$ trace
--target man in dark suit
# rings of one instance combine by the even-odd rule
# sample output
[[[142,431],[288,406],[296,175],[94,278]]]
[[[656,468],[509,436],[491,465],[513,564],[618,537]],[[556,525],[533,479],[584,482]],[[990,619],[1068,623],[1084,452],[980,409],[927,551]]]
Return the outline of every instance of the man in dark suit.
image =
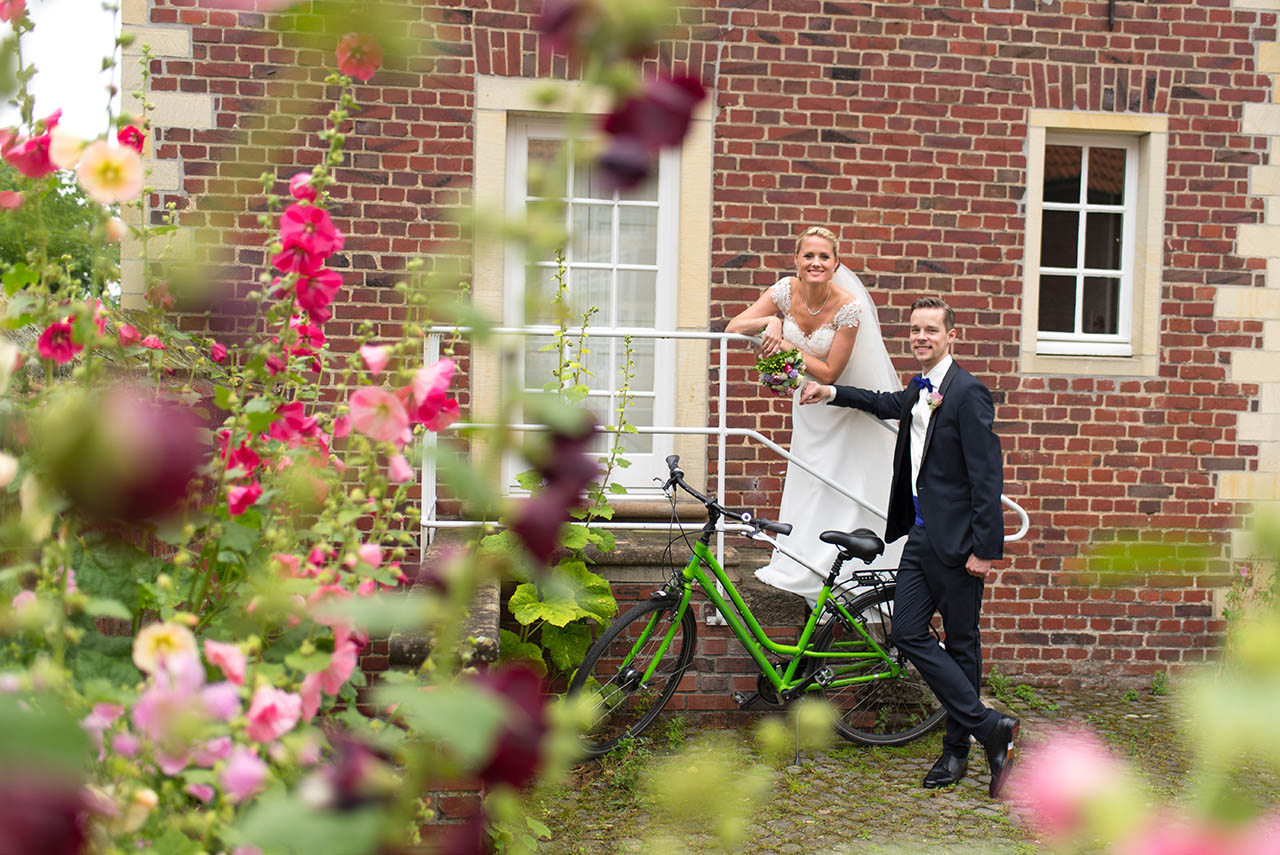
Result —
[[[956,335],[953,310],[937,297],[924,297],[913,302],[910,320],[910,344],[922,370],[904,390],[894,393],[876,392],[855,387],[806,383],[801,394],[801,404],[824,402],[861,409],[882,419],[899,421],[885,541],[907,536],[898,574],[892,640],[917,668],[948,712],[942,754],[923,781],[927,789],[956,783],[965,775],[971,735],[984,746],[992,774],[989,792],[994,798],[1001,790],[1009,769],[1019,721],[982,704],[980,697],[981,657],[978,625],[984,581],[1003,552],[1003,524],[1000,499],[1003,483],[1000,441],[993,431],[994,409],[989,389],[956,363],[949,352]],[[939,644],[929,627],[935,610],[942,616],[946,647]]]

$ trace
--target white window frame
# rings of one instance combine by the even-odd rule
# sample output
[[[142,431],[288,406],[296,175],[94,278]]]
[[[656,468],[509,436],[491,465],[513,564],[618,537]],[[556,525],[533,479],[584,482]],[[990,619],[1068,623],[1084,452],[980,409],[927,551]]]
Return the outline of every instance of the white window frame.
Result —
[[[1096,376],[1157,376],[1159,363],[1158,344],[1163,261],[1165,193],[1168,139],[1168,117],[1162,115],[1033,109],[1028,111],[1026,192],[1020,354],[1020,373]],[[1096,139],[1113,146],[1128,142],[1136,146],[1136,170],[1126,169],[1126,181],[1137,179],[1132,197],[1126,188],[1126,201],[1133,199],[1133,216],[1126,253],[1132,265],[1127,273],[1129,298],[1122,299],[1121,314],[1127,318],[1127,354],[1115,336],[1096,337],[1079,334],[1073,342],[1041,334],[1038,327],[1045,145],[1051,139],[1055,142],[1080,139]]]

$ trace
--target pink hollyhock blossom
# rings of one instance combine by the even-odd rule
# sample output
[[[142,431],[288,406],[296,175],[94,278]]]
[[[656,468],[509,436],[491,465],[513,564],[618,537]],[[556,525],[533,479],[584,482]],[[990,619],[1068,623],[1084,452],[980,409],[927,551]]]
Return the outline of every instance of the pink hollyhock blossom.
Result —
[[[300,274],[294,285],[295,293],[298,306],[306,311],[314,323],[323,323],[329,320],[333,313],[328,308],[343,283],[340,274],[326,268],[320,268]]]
[[[219,668],[227,679],[232,683],[239,686],[244,684],[247,657],[239,645],[206,639],[204,643],[204,650],[205,656],[209,663]]]
[[[421,407],[427,404],[433,404],[437,407],[443,402],[446,391],[456,370],[456,364],[452,359],[444,358],[429,366],[424,367],[416,372],[411,385],[415,405]]]
[[[322,673],[322,687],[327,694],[336,695],[347,680],[357,664],[358,654],[358,646],[349,638],[345,637],[347,633],[340,633],[344,637],[339,641],[335,641],[335,647],[330,663]]]
[[[270,438],[286,442],[292,447],[296,447],[307,439],[317,438],[320,434],[317,416],[305,416],[305,408],[302,402],[295,401],[278,407],[276,411],[279,416],[272,424],[270,430]]]
[[[287,367],[286,359],[278,354],[271,354],[266,359],[265,363],[270,376],[275,376],[285,371]]]
[[[1268,855],[1277,849],[1246,850],[1238,848],[1234,835],[1222,828],[1204,824],[1200,821],[1189,822],[1179,817],[1165,816],[1158,817],[1112,849],[1116,855]]]
[[[347,33],[340,41],[335,52],[338,62],[338,68],[341,73],[367,82],[381,65],[383,58],[382,49],[374,38],[367,34]]]
[[[119,325],[118,332],[118,339],[121,347],[129,347],[141,341],[142,337],[138,329],[134,326],[130,324],[125,323]]]
[[[383,560],[383,552],[380,546],[374,543],[366,543],[359,546],[356,552],[359,559],[374,569],[380,567]]]
[[[143,168],[140,156],[136,150],[122,146],[111,146],[100,139],[86,147],[76,168],[77,179],[88,196],[96,201],[106,204],[129,201],[138,197],[143,185]]]
[[[388,465],[388,478],[391,482],[396,484],[409,482],[413,477],[413,471],[405,457],[401,454],[395,454],[391,456]]]
[[[36,602],[37,597],[34,592],[27,590],[23,590],[13,597],[11,601],[11,607],[14,612],[20,614]]]
[[[1007,788],[1016,811],[1042,834],[1056,838],[1065,837],[1079,831],[1091,806],[1121,785],[1123,780],[1122,767],[1099,738],[1084,730],[1064,730],[1054,734],[1045,744],[1028,750],[1019,765],[1014,768]]]
[[[142,131],[133,125],[129,125],[119,130],[117,134],[117,140],[121,145],[132,149],[141,154],[143,150],[145,141],[145,136]]]
[[[52,163],[59,169],[73,169],[76,165],[86,144],[84,140],[67,131],[61,125],[52,129],[50,136],[49,156]]]
[[[322,699],[322,688],[323,676],[321,672],[315,672],[307,675],[303,680],[300,689],[301,704],[300,711],[301,719],[305,722],[310,722],[318,712]]]
[[[238,803],[252,795],[264,784],[268,771],[266,764],[259,758],[256,752],[243,747],[236,747],[223,768],[220,779],[223,788],[231,802]]]
[[[209,716],[218,721],[229,721],[239,715],[242,708],[237,685],[229,681],[224,681],[206,686],[201,690],[201,699]]]
[[[24,14],[26,6],[25,0],[0,0],[0,21],[11,22],[20,18]]]
[[[170,662],[182,662],[198,656],[196,639],[189,629],[177,623],[152,623],[141,630],[135,638],[132,650],[132,658],[135,665],[144,673],[153,674],[168,666]],[[183,669],[184,674],[191,669]]]
[[[5,132],[0,145],[0,149],[6,161],[24,175],[30,178],[39,178],[54,172],[57,168],[50,158],[51,135],[61,116],[61,110],[57,110],[42,122],[44,130],[40,135],[21,141],[11,133]]]
[[[437,432],[443,430],[453,424],[460,416],[460,407],[455,399],[447,399],[434,416],[421,422],[428,430]]]
[[[232,851],[232,855],[263,855],[263,851],[259,848],[254,846],[237,846]],[[213,0],[213,2],[222,2],[226,3],[239,2],[254,2],[254,0]],[[256,1],[265,5],[270,0],[258,0]]]
[[[116,734],[112,737],[111,748],[112,752],[124,757],[132,757],[138,754],[141,749],[141,743],[132,733],[126,732]]]
[[[249,710],[247,731],[250,738],[260,742],[269,742],[279,737],[293,728],[299,720],[301,705],[301,697],[297,694],[288,692],[269,686],[260,686],[254,694]]]
[[[359,349],[359,353],[369,371],[375,374],[381,373],[388,361],[389,357],[389,348],[382,346],[365,345]]]
[[[200,801],[206,804],[211,803],[215,795],[215,789],[208,785],[192,783],[186,786],[185,791]]]
[[[104,228],[105,234],[105,239],[110,243],[119,243],[127,232],[127,228],[121,219],[117,217],[112,217],[107,220]]]
[[[0,452],[0,489],[7,487],[13,480],[16,476],[18,469],[18,459],[4,452]]]
[[[42,358],[51,360],[59,364],[64,364],[72,359],[83,350],[83,345],[76,343],[73,339],[73,327],[69,321],[61,321],[50,324],[41,335],[37,342],[37,351]]]
[[[344,438],[350,433],[351,425],[351,421],[350,417],[346,415],[342,415],[335,419],[333,427],[333,438]]]
[[[247,485],[232,486],[228,491],[228,505],[229,513],[233,516],[237,516],[243,513],[261,497],[263,491],[261,486],[256,480]]]
[[[16,191],[0,191],[0,208],[11,210],[15,210],[21,207],[24,201],[24,193]]]
[[[302,172],[294,175],[290,180],[289,185],[291,195],[298,201],[314,202],[317,197],[317,192],[315,188],[311,183],[313,177],[311,172]]]
[[[350,400],[350,410],[352,426],[356,431],[375,440],[387,442],[397,442],[409,425],[409,417],[400,401],[395,394],[375,387],[362,387],[354,392]]]
[[[218,761],[226,759],[232,751],[233,743],[230,737],[222,736],[207,741],[193,750],[192,755],[192,761],[197,765],[208,768],[214,766]]]
[[[226,361],[227,355],[227,349],[224,344],[214,341],[210,347],[210,358],[216,363],[220,364]]]
[[[84,717],[80,722],[81,727],[89,734],[92,741],[99,751],[99,759],[103,758],[104,738],[104,733],[124,712],[124,708],[118,704],[100,703],[94,706],[89,714]]]
[[[371,578],[366,578],[357,585],[356,594],[361,597],[367,597],[372,595],[377,589],[377,584],[375,580]]]
[[[282,216],[280,230],[281,243],[286,250],[292,247],[298,247],[315,256],[326,257],[342,249],[344,241],[342,235],[334,225],[327,211],[317,206],[312,205],[294,204],[287,208]]]
[[[153,335],[148,335],[140,341],[141,346],[150,349],[163,351],[168,349],[166,347],[159,338]]]
[[[273,555],[273,558],[281,564],[285,569],[289,576],[299,578],[308,575],[300,572],[300,563],[297,555],[278,553]]]

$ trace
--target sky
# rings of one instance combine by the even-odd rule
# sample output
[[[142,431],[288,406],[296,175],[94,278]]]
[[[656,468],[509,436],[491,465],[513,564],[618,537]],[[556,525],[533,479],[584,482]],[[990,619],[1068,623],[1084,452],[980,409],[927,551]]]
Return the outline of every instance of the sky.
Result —
[[[35,97],[35,118],[42,118],[60,108],[64,111],[60,123],[77,136],[90,139],[106,130],[106,114],[108,73],[102,71],[102,58],[112,53],[115,36],[115,17],[103,9],[101,0],[28,0],[28,8],[36,26],[22,41],[24,62],[36,64],[38,71],[31,87]],[[0,128],[16,125],[19,120],[17,109],[6,103],[0,109]]]

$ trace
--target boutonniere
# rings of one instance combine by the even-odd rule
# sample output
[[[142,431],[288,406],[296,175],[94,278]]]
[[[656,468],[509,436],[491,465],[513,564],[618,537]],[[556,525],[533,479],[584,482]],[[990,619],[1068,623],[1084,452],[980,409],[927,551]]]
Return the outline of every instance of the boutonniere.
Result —
[[[931,412],[937,409],[943,403],[943,396],[938,392],[935,391],[930,393],[928,398],[927,403]]]

